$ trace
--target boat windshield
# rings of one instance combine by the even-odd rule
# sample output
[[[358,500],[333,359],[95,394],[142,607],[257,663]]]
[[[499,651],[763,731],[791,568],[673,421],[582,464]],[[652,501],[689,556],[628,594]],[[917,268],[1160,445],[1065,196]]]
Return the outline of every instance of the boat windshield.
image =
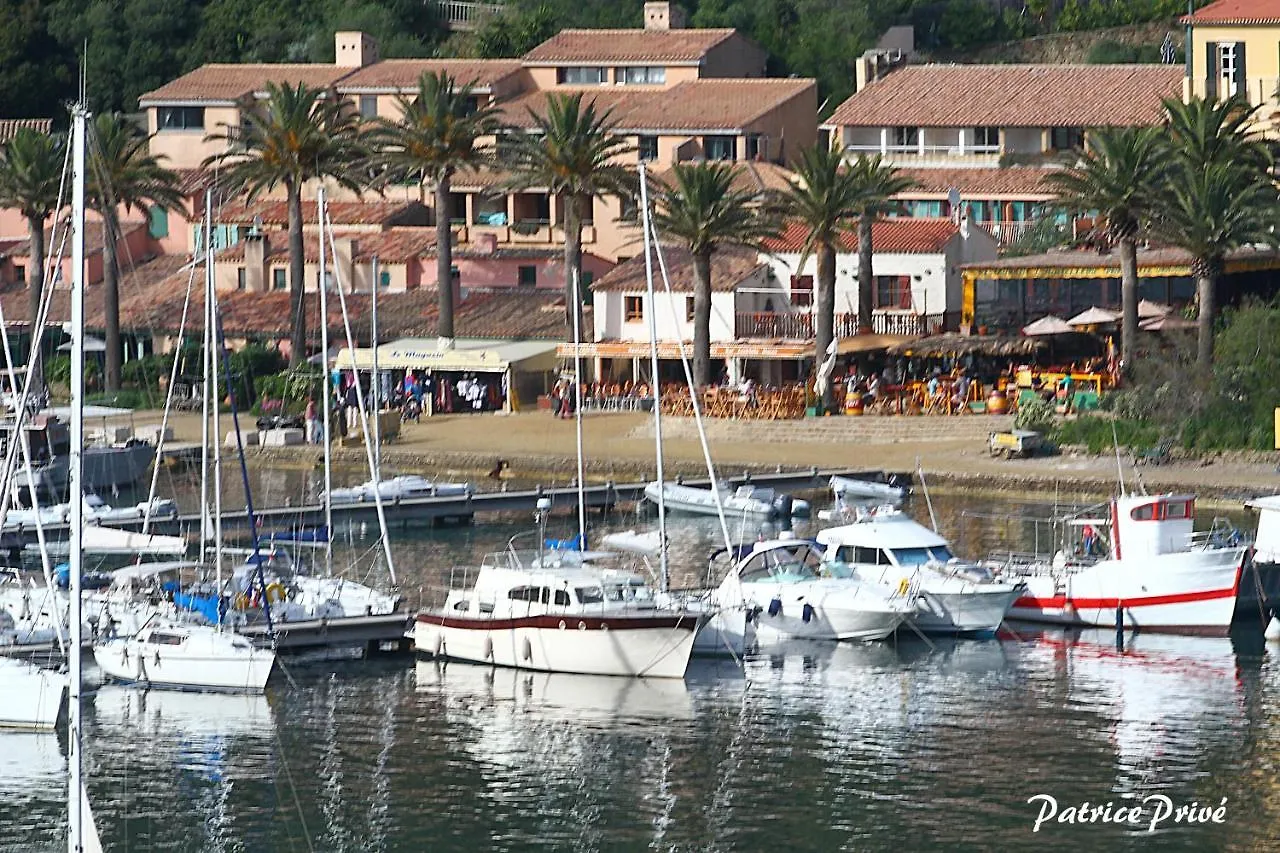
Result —
[[[932,562],[939,562],[944,563],[952,559],[953,555],[945,545],[937,545],[926,547],[900,548],[890,549],[897,563],[901,566],[907,567],[923,565]]]
[[[777,547],[762,551],[751,556],[739,571],[742,583],[764,582],[789,583],[818,579],[821,556],[807,545],[798,545],[794,547]]]
[[[600,587],[575,587],[576,596],[580,604],[591,604],[602,603],[605,599],[604,590]]]

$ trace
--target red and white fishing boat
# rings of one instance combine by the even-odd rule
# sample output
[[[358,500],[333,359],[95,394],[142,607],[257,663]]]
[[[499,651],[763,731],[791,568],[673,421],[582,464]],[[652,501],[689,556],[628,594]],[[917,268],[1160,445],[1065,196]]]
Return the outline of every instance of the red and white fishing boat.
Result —
[[[1123,496],[1110,500],[1106,516],[1069,519],[1063,527],[1074,535],[1064,538],[1063,547],[1048,560],[1013,556],[989,562],[1005,579],[1027,583],[1027,592],[1016,600],[1007,618],[1058,623],[1182,633],[1225,635],[1230,627],[1247,547],[1234,530],[1221,527],[1195,532],[1195,496],[1168,494],[1156,496]]]

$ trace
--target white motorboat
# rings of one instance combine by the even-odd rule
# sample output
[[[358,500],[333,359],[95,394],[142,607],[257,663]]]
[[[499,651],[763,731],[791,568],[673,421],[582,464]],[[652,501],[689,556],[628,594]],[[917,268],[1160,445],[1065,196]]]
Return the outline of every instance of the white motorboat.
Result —
[[[530,567],[510,554],[487,558],[472,583],[450,592],[442,608],[418,614],[412,632],[417,652],[441,658],[539,671],[600,675],[683,678],[701,619],[695,614],[657,609],[644,579],[585,566],[550,568]]]
[[[150,517],[154,520],[170,520],[178,517],[176,502],[169,499],[158,498],[128,507],[115,508],[109,505],[99,496],[87,495],[83,500],[83,518],[86,523],[95,525],[137,521],[145,517],[150,506]],[[38,519],[41,524],[51,525],[67,523],[72,505],[64,502],[32,509],[28,508],[12,508],[7,512],[4,522],[4,527],[18,527],[33,526]]]
[[[102,671],[111,679],[153,687],[204,690],[262,692],[274,666],[276,656],[272,651],[256,648],[249,640],[234,633],[209,626],[153,620],[135,634],[94,643],[94,657]]]
[[[0,657],[0,728],[11,727],[37,729],[53,729],[65,711],[68,689],[68,679],[66,674],[38,667],[25,661]]]
[[[988,564],[1010,582],[1026,582],[1027,592],[1017,599],[1008,617],[1024,620],[1225,636],[1231,624],[1248,547],[1234,530],[1222,527],[1200,532],[1194,531],[1195,497],[1184,493],[1154,496],[1127,496],[1111,499],[1104,516],[1066,519],[1063,547],[1051,556],[1027,559],[1014,555],[996,555]]]
[[[405,475],[382,480],[376,483],[372,480],[351,488],[338,488],[329,490],[329,498],[332,503],[337,504],[368,502],[375,501],[375,493],[384,501],[396,501],[405,499],[444,496],[460,496],[470,494],[474,491],[472,484],[467,482],[438,482],[416,475]]]
[[[717,503],[716,492],[709,488],[696,487],[665,481],[662,485],[662,498],[667,510],[702,515],[718,515],[721,505],[726,516],[731,518],[745,516],[763,519],[788,519],[792,517],[808,517],[810,510],[809,502],[770,489],[747,484],[734,489],[723,483],[718,485],[720,499]],[[645,498],[656,505],[659,499],[659,484],[655,481],[645,487]]]
[[[882,639],[892,634],[916,608],[915,595],[911,590],[890,588],[855,576],[841,579],[824,572],[822,554],[811,542],[790,537],[755,542],[740,558],[729,573],[741,587],[742,596],[754,616],[755,636],[760,643],[785,639],[864,640]]]
[[[845,500],[902,502],[907,493],[907,488],[893,483],[837,476],[830,477],[829,485],[837,497]]]
[[[891,506],[863,509],[852,524],[821,530],[816,540],[825,547],[825,559],[833,574],[844,577],[854,573],[865,579],[891,587],[917,591],[917,607],[910,620],[920,630],[929,633],[966,633],[995,631],[1025,587],[1019,583],[998,582],[988,568],[954,558],[945,539]]]
[[[1258,511],[1258,521],[1253,547],[1237,594],[1236,619],[1260,620],[1266,625],[1270,613],[1280,612],[1280,495],[1270,495],[1247,501],[1245,506]]]
[[[141,480],[155,459],[155,448],[144,441],[130,438],[120,442],[88,442],[82,449],[84,488],[89,491],[104,492],[131,486]],[[36,457],[32,463],[31,472],[37,487],[53,494],[63,494],[68,486],[70,436],[67,423],[52,412],[45,412],[24,426],[29,444]],[[0,424],[0,432],[12,433],[12,422]],[[20,484],[28,482],[23,474]]]

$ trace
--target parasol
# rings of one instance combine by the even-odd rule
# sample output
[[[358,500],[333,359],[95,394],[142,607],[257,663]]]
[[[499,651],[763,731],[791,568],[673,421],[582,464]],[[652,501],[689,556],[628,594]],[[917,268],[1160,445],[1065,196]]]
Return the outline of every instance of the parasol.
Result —
[[[1120,316],[1118,313],[1094,306],[1079,314],[1067,321],[1070,326],[1077,327],[1112,323],[1118,320]]]
[[[1076,331],[1071,325],[1057,316],[1050,315],[1039,319],[1021,329],[1022,334],[1030,337],[1055,335],[1071,333]]]
[[[1197,322],[1170,314],[1150,318],[1142,321],[1139,325],[1140,329],[1153,332],[1191,329],[1196,328]]]
[[[1138,303],[1138,316],[1140,320],[1162,317],[1170,313],[1172,309],[1169,305],[1144,299]]]

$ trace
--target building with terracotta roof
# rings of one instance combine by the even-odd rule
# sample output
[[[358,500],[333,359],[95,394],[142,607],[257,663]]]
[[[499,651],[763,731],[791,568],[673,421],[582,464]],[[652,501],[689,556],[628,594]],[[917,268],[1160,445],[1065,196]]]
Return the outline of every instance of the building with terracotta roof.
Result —
[[[1280,110],[1280,20],[1280,5],[1273,0],[1218,0],[1181,19],[1189,27],[1190,41],[1188,76],[1185,82],[1185,95],[1212,99],[1240,95],[1259,108],[1258,119],[1262,128],[1274,134],[1278,128],[1277,115]]]
[[[45,134],[52,132],[52,119],[46,118],[42,119],[0,119],[0,144],[11,138],[19,131],[25,129],[30,129]]]

